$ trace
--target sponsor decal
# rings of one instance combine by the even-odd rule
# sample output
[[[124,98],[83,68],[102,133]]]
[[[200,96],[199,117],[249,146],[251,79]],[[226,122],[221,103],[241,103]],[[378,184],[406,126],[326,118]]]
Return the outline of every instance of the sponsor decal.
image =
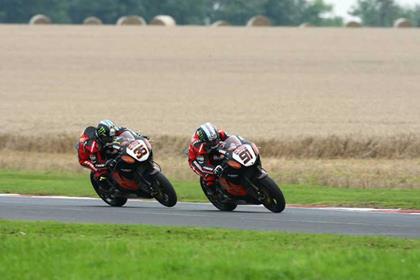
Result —
[[[100,127],[98,130],[98,135],[102,136],[106,135],[106,131],[104,127]]]

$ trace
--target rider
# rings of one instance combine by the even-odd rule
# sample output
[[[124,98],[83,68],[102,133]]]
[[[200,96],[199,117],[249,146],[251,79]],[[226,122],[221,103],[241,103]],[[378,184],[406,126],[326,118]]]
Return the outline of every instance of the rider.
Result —
[[[133,132],[132,130],[122,127],[118,127],[115,123],[110,120],[103,120],[95,127],[89,126],[84,131],[80,138],[78,146],[78,152],[79,162],[82,166],[90,169],[94,174],[94,178],[100,182],[105,181],[109,172],[109,169],[115,165],[115,161],[112,158],[112,150],[108,149],[105,149],[107,145],[113,142],[114,138],[122,134],[123,132],[128,131],[141,136],[141,134]]]
[[[218,130],[215,126],[208,122],[201,125],[196,131],[192,137],[189,147],[189,165],[193,171],[203,178],[205,184],[210,190],[214,190],[214,186],[216,182],[217,176],[221,176],[223,172],[223,166],[216,164],[220,159],[219,155],[216,153],[216,149],[221,141],[227,140],[228,136],[223,130]]]

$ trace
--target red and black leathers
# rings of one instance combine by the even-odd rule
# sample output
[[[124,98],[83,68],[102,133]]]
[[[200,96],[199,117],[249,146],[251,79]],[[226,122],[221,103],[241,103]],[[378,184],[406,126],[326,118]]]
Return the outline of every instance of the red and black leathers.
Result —
[[[196,132],[192,137],[191,142],[189,146],[189,164],[192,170],[196,173],[203,178],[207,186],[213,186],[217,178],[214,172],[214,168],[217,164],[220,159],[218,155],[212,151],[208,145],[200,140],[198,135]],[[226,140],[228,137],[223,130],[218,130],[220,142]]]
[[[97,179],[102,175],[107,175],[108,171],[106,167],[106,162],[109,158],[105,152],[102,145],[98,140],[96,134],[96,127],[87,127],[84,131],[79,140],[78,153],[79,163],[83,166],[90,169],[94,174]],[[119,128],[116,132],[116,136],[118,136],[122,133],[128,129],[125,128]]]

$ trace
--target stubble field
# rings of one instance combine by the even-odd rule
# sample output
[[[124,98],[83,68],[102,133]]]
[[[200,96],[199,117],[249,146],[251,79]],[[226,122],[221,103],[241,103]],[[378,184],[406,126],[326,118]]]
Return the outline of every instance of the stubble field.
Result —
[[[187,180],[192,177],[180,152],[199,123],[210,121],[232,133],[238,133],[259,143],[271,171],[283,182],[315,183],[337,186],[380,187],[420,187],[419,169],[420,145],[420,31],[383,29],[265,28],[261,29],[185,27],[172,28],[95,26],[32,26],[0,25],[0,119],[1,155],[0,168],[72,170],[79,169],[70,145],[60,145],[56,143],[74,143],[83,127],[96,124],[99,119],[109,118],[150,135],[161,150],[157,155],[169,173]]]

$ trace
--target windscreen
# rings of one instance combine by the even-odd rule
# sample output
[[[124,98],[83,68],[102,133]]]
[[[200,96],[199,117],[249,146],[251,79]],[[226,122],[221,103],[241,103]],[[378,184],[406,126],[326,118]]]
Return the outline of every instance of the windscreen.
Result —
[[[136,139],[134,135],[129,131],[125,131],[117,137],[114,142],[116,142],[120,144],[120,145],[124,145]]]
[[[223,145],[223,149],[227,151],[232,151],[236,149],[238,147],[242,145],[241,141],[239,140],[237,136],[231,136],[225,140]]]

